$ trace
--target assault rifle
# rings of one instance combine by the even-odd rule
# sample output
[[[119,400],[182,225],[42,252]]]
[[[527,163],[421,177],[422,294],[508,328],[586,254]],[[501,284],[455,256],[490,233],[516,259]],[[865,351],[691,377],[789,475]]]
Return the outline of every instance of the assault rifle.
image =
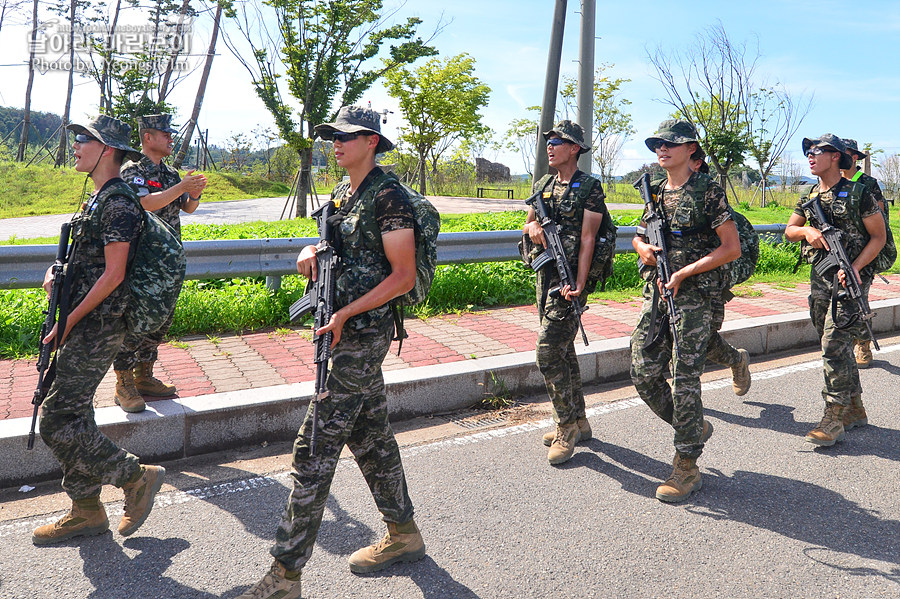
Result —
[[[529,203],[532,197],[535,201],[535,209],[537,220],[542,228],[547,248],[532,260],[530,266],[536,272],[551,262],[555,264],[559,277],[560,283],[547,292],[552,297],[561,297],[561,288],[567,285],[573,290],[577,288],[577,281],[565,256],[564,248],[561,241],[557,225],[550,216],[542,197],[541,189],[525,202]],[[582,306],[578,297],[572,302],[573,310],[576,316],[585,346],[589,345],[585,330],[582,323],[582,314],[588,308]],[[571,190],[571,184],[564,193],[569,194]]]
[[[48,309],[43,312],[46,316],[40,332],[39,345],[39,354],[36,366],[39,374],[32,401],[34,406],[31,426],[27,441],[27,450],[33,450],[36,425],[40,407],[49,391],[56,374],[55,356],[51,362],[51,353],[57,348],[66,328],[69,309],[69,298],[71,287],[71,273],[67,274],[67,265],[70,258],[69,243],[71,223],[62,224],[56,259],[51,268],[53,279],[49,297]],[[52,331],[54,324],[58,325],[55,339],[49,344],[43,343],[43,339]]]
[[[332,354],[331,347],[334,334],[330,331],[322,335],[315,335],[315,331],[327,325],[333,313],[336,271],[339,260],[334,247],[334,226],[327,221],[335,213],[335,204],[330,200],[312,214],[316,219],[320,236],[320,240],[316,247],[317,279],[308,281],[305,295],[289,307],[289,315],[292,322],[314,310],[315,314],[313,323],[316,372],[315,392],[312,402],[312,426],[309,455],[314,456],[316,451],[317,439],[318,411],[320,402],[329,396],[325,385],[328,373],[328,364]]]
[[[667,318],[672,334],[674,352],[677,354],[679,350],[676,323],[680,320],[681,314],[676,310],[673,291],[664,287],[671,281],[672,269],[668,259],[668,249],[665,235],[667,226],[659,209],[651,197],[650,188],[650,178],[648,173],[645,173],[632,185],[639,190],[646,207],[645,228],[638,227],[638,234],[646,234],[649,243],[662,249],[655,252],[657,274],[662,286],[662,295],[667,304],[668,312]],[[656,329],[657,300],[659,291],[658,286],[654,290],[654,300],[651,315],[651,326],[645,346],[654,342],[657,336]]]
[[[821,232],[828,246],[827,255],[813,266],[819,274],[824,277],[827,272],[836,267],[845,272],[844,285],[848,297],[856,303],[860,313],[854,315],[845,323],[838,325],[836,318],[836,305],[835,301],[838,297],[838,281],[835,275],[832,299],[832,317],[837,328],[844,328],[854,323],[858,317],[865,325],[876,350],[880,350],[880,346],[875,338],[871,322],[874,315],[870,308],[857,279],[853,267],[842,242],[843,232],[829,222],[822,209],[818,197],[814,197],[802,204],[802,208],[810,214],[813,226]]]

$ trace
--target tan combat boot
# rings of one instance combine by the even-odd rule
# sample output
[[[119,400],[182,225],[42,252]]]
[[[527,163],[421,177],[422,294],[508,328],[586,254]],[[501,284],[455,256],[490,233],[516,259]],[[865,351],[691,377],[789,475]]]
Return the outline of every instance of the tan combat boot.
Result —
[[[424,557],[426,552],[424,541],[414,521],[411,520],[403,524],[387,522],[388,533],[378,543],[358,550],[351,555],[348,561],[351,572],[363,574],[379,571],[397,562],[414,562]]]
[[[669,478],[656,489],[656,498],[664,502],[673,503],[686,500],[693,493],[702,489],[702,479],[696,463],[696,458],[692,458],[676,453],[673,471]]]
[[[275,560],[267,574],[255,585],[235,599],[301,599],[301,588],[300,571],[289,571],[279,562]]]
[[[134,370],[134,383],[136,387],[141,393],[155,397],[165,397],[174,395],[177,390],[175,386],[167,384],[158,379],[153,376],[153,367],[155,362],[151,361],[137,364]]]
[[[851,403],[844,411],[842,420],[845,431],[864,426],[868,424],[867,414],[859,395],[855,395],[851,397]]]
[[[575,444],[580,440],[580,431],[577,423],[557,425],[557,429],[548,453],[548,460],[551,465],[557,465],[563,463],[571,458],[574,452]]]
[[[868,368],[873,360],[873,356],[871,348],[871,341],[867,340],[857,340],[854,350],[857,367],[863,369]]]
[[[592,438],[592,430],[587,418],[578,418],[576,422],[579,430],[579,438],[577,442],[588,440]],[[543,434],[542,441],[545,446],[550,447],[552,444],[556,436],[556,430]]]
[[[136,413],[144,411],[146,407],[145,402],[141,394],[136,387],[134,377],[131,370],[115,370],[117,382],[115,388],[115,403],[121,407],[125,412],[132,413]]]
[[[123,536],[128,536],[132,534],[142,525],[149,515],[153,506],[155,496],[161,488],[165,474],[165,468],[158,466],[142,466],[136,480],[125,484],[122,488],[125,494],[124,513],[117,530]]]
[[[104,534],[109,528],[109,522],[103,505],[98,497],[75,500],[69,512],[56,522],[39,527],[34,530],[32,540],[35,545],[45,545],[61,542],[74,537]]]
[[[837,442],[843,440],[845,434],[845,430],[843,424],[843,417],[846,410],[845,406],[834,403],[826,403],[823,417],[818,426],[808,433],[804,439],[808,442],[820,446],[832,446]]]
[[[738,350],[741,356],[741,360],[738,365],[732,367],[733,379],[733,390],[736,396],[742,396],[747,393],[751,385],[751,374],[749,368],[749,362],[750,358],[748,350],[743,349]]]

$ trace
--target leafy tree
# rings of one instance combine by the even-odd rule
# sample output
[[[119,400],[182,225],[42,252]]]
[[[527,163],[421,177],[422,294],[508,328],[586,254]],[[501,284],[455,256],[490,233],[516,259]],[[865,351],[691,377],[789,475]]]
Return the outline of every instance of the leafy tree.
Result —
[[[900,155],[894,154],[883,158],[878,166],[879,177],[888,198],[895,199],[900,195]]]
[[[805,102],[802,97],[794,98],[783,85],[769,87],[764,87],[750,95],[744,112],[748,118],[747,147],[757,164],[759,180],[766,182],[781,158],[793,136],[808,113],[812,102],[811,98]],[[762,194],[761,205],[766,206],[766,184],[761,185]]]
[[[315,125],[333,119],[335,99],[340,106],[354,104],[381,76],[397,67],[411,63],[420,57],[433,55],[437,52],[416,34],[421,19],[411,17],[402,23],[386,25],[396,12],[383,14],[383,0],[268,0],[265,9],[257,5],[239,4],[229,14],[251,51],[249,55],[239,49],[232,38],[226,36],[227,46],[250,73],[255,90],[273,117],[282,138],[299,153],[301,160],[300,199],[297,203],[297,216],[306,216],[306,195],[310,187],[310,172]],[[296,110],[283,94],[282,86],[301,105]],[[387,44],[387,57],[376,63],[376,59]],[[270,10],[276,26],[274,30],[269,24]]]
[[[649,57],[657,72],[657,80],[661,82],[669,99],[665,101],[675,108],[677,114],[691,121],[698,127],[702,143],[723,187],[727,184],[727,174],[732,167],[742,163],[744,154],[747,150],[747,101],[753,92],[752,79],[760,54],[757,46],[755,52],[748,52],[747,44],[733,44],[721,24],[707,28],[705,34],[698,34],[693,44],[683,52],[666,53],[661,45]]]
[[[536,139],[539,123],[540,106],[530,106],[527,110],[534,114],[534,118],[518,118],[510,121],[506,134],[507,141],[506,146],[508,150],[519,153],[522,159],[525,170],[529,176],[533,177],[533,169],[537,144]]]
[[[620,78],[613,78],[604,73],[614,66],[606,62],[596,68],[593,83],[593,120],[592,127],[593,137],[592,141],[593,151],[592,156],[600,171],[603,183],[608,186],[612,183],[613,177],[612,172],[618,162],[622,146],[629,135],[633,134],[631,115],[624,110],[632,102],[620,96],[621,86],[631,80]],[[565,76],[560,94],[567,119],[569,112],[575,113],[577,100],[577,78]]]
[[[419,192],[426,194],[426,161],[430,163],[432,173],[437,175],[439,162],[443,153],[459,140],[463,138],[487,134],[488,128],[481,122],[482,116],[478,113],[488,102],[491,89],[474,75],[475,59],[468,54],[464,53],[446,59],[432,58],[425,64],[413,71],[401,67],[386,73],[387,92],[398,101],[408,126],[401,129],[400,137],[416,150],[419,161]]]

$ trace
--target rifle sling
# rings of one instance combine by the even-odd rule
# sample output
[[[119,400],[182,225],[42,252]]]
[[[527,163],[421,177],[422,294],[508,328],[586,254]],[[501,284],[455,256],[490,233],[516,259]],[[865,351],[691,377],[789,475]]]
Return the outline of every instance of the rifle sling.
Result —
[[[847,328],[859,321],[860,313],[858,312],[848,316],[846,322],[839,323],[837,316],[837,308],[840,283],[836,269],[833,280],[831,303],[831,311],[833,322],[836,328],[841,329]],[[850,273],[845,273],[845,276],[855,276],[852,272]]]
[[[650,322],[647,334],[643,346],[644,349],[650,349],[657,345],[662,339],[663,332],[668,326],[669,313],[659,314],[659,297],[660,297],[658,285],[656,280],[653,281],[653,294],[651,310],[649,318]]]

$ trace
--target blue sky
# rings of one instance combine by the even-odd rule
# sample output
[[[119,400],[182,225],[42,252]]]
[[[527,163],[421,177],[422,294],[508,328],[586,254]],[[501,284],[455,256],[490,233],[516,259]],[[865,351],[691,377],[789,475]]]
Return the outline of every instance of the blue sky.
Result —
[[[641,142],[673,109],[659,100],[666,96],[646,55],[660,44],[665,51],[682,50],[704,29],[720,21],[733,42],[758,43],[761,56],[757,72],[760,81],[781,82],[796,95],[815,95],[813,106],[790,148],[799,161],[800,138],[830,132],[868,142],[890,154],[900,153],[900,81],[893,43],[900,39],[900,1],[884,0],[851,3],[828,0],[761,0],[753,3],[704,1],[681,4],[650,0],[615,2],[597,0],[596,63],[612,63],[611,75],[632,80],[622,87],[622,95],[632,102],[629,108],[637,134],[627,141],[618,172],[623,173],[654,159]],[[429,31],[440,18],[450,22],[434,42],[444,57],[467,52],[476,58],[476,74],[492,88],[490,104],[483,112],[485,122],[502,135],[511,119],[526,116],[525,107],[541,103],[554,0],[504,0],[443,2],[431,0],[411,0],[399,9],[398,19],[415,14],[423,19],[422,31]],[[212,142],[221,142],[230,135],[273,122],[249,87],[249,76],[220,43],[200,123],[210,130]],[[33,108],[61,113],[66,83],[65,75],[51,73],[37,77]],[[577,68],[580,0],[569,0],[561,74],[575,76]],[[27,61],[26,28],[4,24],[0,44],[7,65]],[[0,103],[22,106],[27,70],[23,67],[4,67]],[[77,87],[73,118],[95,112],[96,94],[92,84],[82,83]],[[182,123],[191,110],[198,72],[177,89],[174,98]],[[378,84],[363,98],[378,108],[397,108]],[[210,25],[205,20],[196,24],[195,52],[206,47]],[[517,172],[524,170],[517,155],[505,151],[497,157]],[[401,119],[395,113],[384,130],[394,138]]]

